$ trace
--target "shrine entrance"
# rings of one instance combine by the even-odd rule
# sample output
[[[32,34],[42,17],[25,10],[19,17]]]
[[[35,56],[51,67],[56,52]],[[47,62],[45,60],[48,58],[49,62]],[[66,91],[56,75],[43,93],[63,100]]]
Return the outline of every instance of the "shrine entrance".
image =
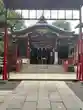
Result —
[[[63,74],[64,72],[62,68],[62,65],[59,65],[59,67],[56,65],[51,65],[54,64],[55,60],[56,53],[58,52],[57,56],[62,60],[63,57],[67,57],[68,55],[68,47],[61,46],[62,39],[62,35],[65,40],[65,36],[69,41],[68,36],[73,36],[73,32],[70,32],[66,30],[59,29],[58,27],[49,25],[50,24],[46,24],[46,21],[43,21],[43,23],[41,18],[41,21],[40,18],[42,16],[38,16],[40,12],[40,10],[43,16],[46,15],[45,12],[48,11],[48,14],[46,18],[45,16],[45,20],[78,20],[81,24],[82,21],[81,16],[81,8],[83,4],[82,0],[77,1],[75,0],[64,1],[63,4],[59,4],[63,2],[60,0],[47,0],[49,1],[43,0],[44,1],[39,0],[35,0],[35,2],[32,1],[34,0],[17,0],[19,1],[11,0],[13,1],[7,0],[3,0],[6,9],[5,20],[6,24],[10,19],[12,22],[17,19],[18,21],[23,20],[25,21],[30,20],[34,20],[38,21],[40,20],[41,22],[37,22],[36,25],[31,26],[27,28],[19,29],[21,30],[15,31],[16,30],[11,31],[12,40],[15,40],[15,42],[12,42],[15,44],[15,48],[16,50],[14,54],[15,56],[15,61],[17,61],[13,64],[16,69],[17,73],[17,77],[16,75],[15,77],[16,73],[13,73],[9,72],[9,79],[18,79],[23,79],[24,74],[25,76],[24,80],[25,79],[28,79],[28,72],[29,74],[34,73],[46,73],[46,75],[49,73],[55,74],[55,75],[50,78],[47,76],[47,79],[51,79],[62,80],[66,79],[69,77],[69,80],[73,80],[78,80],[78,78],[76,79],[76,74],[75,72],[72,76],[64,76]],[[7,42],[8,32],[7,27],[5,27],[4,53],[4,58],[3,77],[4,75],[3,80],[7,80],[8,79],[7,74],[7,62],[6,64],[7,58],[7,52],[8,46],[7,48],[8,40]],[[8,10],[10,10],[20,12],[21,16],[17,18],[18,17],[9,17],[8,14]],[[27,64],[22,62],[23,58],[19,56],[21,56],[26,57],[27,61],[26,60]],[[74,11],[76,11],[79,13],[79,17],[74,17]],[[71,17],[68,17],[67,15],[67,11],[70,11],[71,13]],[[34,17],[29,14],[33,12],[34,11],[35,12],[35,16]],[[63,12],[64,14],[64,15],[61,19],[60,16],[60,10],[62,14]],[[25,66],[25,71],[21,71],[21,67]],[[26,12],[27,17],[23,17],[23,13]],[[63,52],[61,48],[65,48],[66,50],[66,54],[64,51]],[[21,39],[25,39],[27,40],[23,41],[27,43],[23,43]],[[57,73],[60,73],[61,76],[59,77],[58,78]],[[80,27],[80,34],[82,33],[82,29]],[[35,79],[37,78],[33,75],[34,78],[32,78],[33,79]],[[41,76],[39,76],[43,78],[39,78],[39,79],[43,79],[44,78]],[[48,32],[49,28],[51,31]],[[60,46],[62,47],[59,49],[57,48],[60,47]],[[29,79],[31,79],[31,78],[31,75],[30,77]],[[45,81],[46,77],[45,75],[45,79],[44,79]],[[37,27],[37,29],[34,28]],[[61,71],[57,71],[59,70],[61,70]],[[43,29],[43,33],[42,31]],[[35,33],[36,31],[36,35]]]
[[[44,48],[32,48],[30,54],[30,64],[54,64],[54,57],[53,50],[52,49]]]

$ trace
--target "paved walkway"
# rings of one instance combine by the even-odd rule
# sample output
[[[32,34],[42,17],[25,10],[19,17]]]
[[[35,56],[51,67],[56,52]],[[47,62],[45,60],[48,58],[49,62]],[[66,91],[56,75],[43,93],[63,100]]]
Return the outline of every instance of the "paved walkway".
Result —
[[[0,90],[0,106],[3,102],[4,103],[5,98],[11,93],[13,92],[11,91]]]
[[[49,81],[51,82],[47,81],[22,81],[19,85],[13,92],[6,96],[6,97],[3,104],[0,106],[0,110],[83,110],[82,107],[83,109],[83,104],[77,96],[76,98],[76,96],[68,87],[65,83],[66,82],[62,82],[54,81],[55,82]]]

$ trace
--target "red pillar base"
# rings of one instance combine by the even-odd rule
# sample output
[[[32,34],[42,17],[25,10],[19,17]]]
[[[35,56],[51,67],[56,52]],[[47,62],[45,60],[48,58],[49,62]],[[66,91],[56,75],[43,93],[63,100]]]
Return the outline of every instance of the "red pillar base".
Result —
[[[82,81],[83,81],[83,55],[81,53],[80,57],[80,61],[77,66],[77,80]]]
[[[68,72],[68,61],[64,61],[64,68],[65,72]]]

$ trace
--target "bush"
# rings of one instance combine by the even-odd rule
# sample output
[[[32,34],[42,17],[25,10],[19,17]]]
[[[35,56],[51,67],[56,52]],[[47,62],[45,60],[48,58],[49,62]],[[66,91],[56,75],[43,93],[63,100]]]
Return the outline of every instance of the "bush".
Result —
[[[68,70],[68,72],[74,72],[74,65],[69,65]]]

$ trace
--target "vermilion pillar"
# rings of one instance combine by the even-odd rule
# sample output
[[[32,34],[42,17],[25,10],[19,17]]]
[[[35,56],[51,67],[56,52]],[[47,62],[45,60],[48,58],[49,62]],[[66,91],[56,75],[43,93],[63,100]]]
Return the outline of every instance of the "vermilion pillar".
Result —
[[[78,46],[78,59],[79,57],[77,68],[77,79],[81,81],[83,81],[83,49],[82,44],[83,40],[82,31],[81,22],[82,24],[82,18],[81,7],[80,9],[80,14],[79,12],[80,18],[80,28],[79,26],[80,29],[79,30],[80,34]]]
[[[6,26],[4,32],[5,30],[4,38],[4,55],[3,68],[3,80],[7,80],[8,79],[7,74],[7,52],[8,42],[8,38],[7,27]]]

